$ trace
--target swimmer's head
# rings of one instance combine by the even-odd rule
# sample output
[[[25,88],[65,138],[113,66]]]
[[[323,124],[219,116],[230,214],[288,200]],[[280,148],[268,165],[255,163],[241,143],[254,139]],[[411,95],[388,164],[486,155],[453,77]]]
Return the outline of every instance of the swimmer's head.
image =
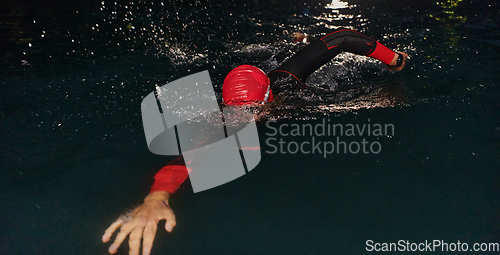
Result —
[[[222,91],[223,100],[226,105],[242,105],[258,103],[269,102],[274,100],[270,86],[270,81],[266,74],[260,69],[254,66],[248,65],[240,65],[229,72],[224,81]]]

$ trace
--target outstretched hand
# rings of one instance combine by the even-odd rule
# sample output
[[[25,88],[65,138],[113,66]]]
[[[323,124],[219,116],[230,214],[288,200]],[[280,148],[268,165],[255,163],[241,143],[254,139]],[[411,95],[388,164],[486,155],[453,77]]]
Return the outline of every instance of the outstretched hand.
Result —
[[[165,229],[170,233],[175,226],[176,222],[174,213],[168,203],[169,193],[162,191],[158,191],[150,194],[146,197],[143,204],[139,206],[130,213],[119,217],[116,221],[107,228],[102,238],[103,243],[108,242],[115,231],[120,228],[120,230],[113,243],[109,248],[109,253],[112,254],[116,253],[118,248],[127,236],[130,235],[129,240],[130,255],[138,255],[140,250],[141,243],[141,239],[143,239],[143,255],[149,255],[151,250],[156,233],[158,221],[165,219],[166,220]]]
[[[397,51],[398,54],[399,53],[403,55],[403,61],[401,65],[399,66],[394,66],[397,64],[397,60],[399,55],[397,54],[394,57],[392,61],[388,66],[389,70],[395,71],[399,71],[402,70],[406,63],[406,59],[408,58],[408,54],[404,52]]]

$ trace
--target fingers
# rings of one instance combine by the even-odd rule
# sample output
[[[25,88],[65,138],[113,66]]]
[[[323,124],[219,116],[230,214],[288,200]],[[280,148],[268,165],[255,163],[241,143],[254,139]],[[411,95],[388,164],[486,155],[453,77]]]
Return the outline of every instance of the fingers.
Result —
[[[408,54],[404,53],[405,52],[400,52],[403,56],[403,62],[399,69],[400,70],[402,70],[404,67],[406,63],[407,57],[408,59]]]
[[[167,209],[170,209],[166,211],[164,215],[164,217],[166,220],[165,229],[169,232],[171,232],[175,226],[176,224],[175,214],[173,212],[170,208]]]
[[[109,248],[109,253],[112,254],[116,253],[118,248],[128,235],[130,234],[129,239],[129,255],[139,255],[141,242],[144,234],[144,242],[143,255],[149,255],[155,236],[157,228],[157,222],[153,217],[148,220],[144,217],[140,217],[129,223],[123,225],[114,242]],[[111,234],[123,223],[117,221],[110,226],[106,232]],[[105,237],[109,240],[109,237]]]
[[[123,225],[120,231],[116,237],[114,242],[113,243],[109,248],[109,253],[112,254],[116,253],[118,248],[121,244],[123,241],[134,228],[134,224],[132,222],[126,223],[128,224]]]
[[[408,54],[404,52],[399,51],[397,52],[403,55],[403,63],[405,63],[408,58],[409,55]]]
[[[408,59],[408,54],[404,52],[397,51],[397,53],[400,53],[403,57],[403,61],[401,65],[397,66],[394,66],[388,65],[388,69],[394,71],[399,71],[403,69],[406,63],[407,57]],[[397,60],[397,55],[396,53],[395,59],[394,57],[393,62],[396,60]]]
[[[404,52],[398,51],[398,53],[400,53],[404,56],[405,60],[408,56],[408,54]]]
[[[128,218],[121,217],[110,226],[105,232],[102,238],[103,242],[108,242],[115,231],[121,227],[113,243],[109,248],[109,253],[112,254],[116,253],[119,247],[129,234],[129,241],[130,255],[140,255],[141,240],[143,240],[143,254],[148,255],[150,254],[153,242],[156,234],[158,221],[164,219],[166,220],[165,228],[168,232],[172,231],[176,224],[176,220],[173,210],[169,207],[168,203],[162,200],[158,201],[151,199],[140,206],[130,213]]]
[[[140,247],[142,236],[144,229],[144,225],[140,224],[139,225],[135,227],[133,231],[130,233],[129,240],[129,246],[130,252],[129,250],[129,255],[139,255]]]
[[[143,255],[149,255],[152,247],[155,236],[157,230],[157,226],[158,222],[153,219],[150,219],[147,224],[144,231],[143,236]]]
[[[113,233],[122,225],[123,221],[123,220],[119,218],[118,220],[117,220],[106,229],[104,234],[102,237],[102,241],[105,243],[109,241]]]

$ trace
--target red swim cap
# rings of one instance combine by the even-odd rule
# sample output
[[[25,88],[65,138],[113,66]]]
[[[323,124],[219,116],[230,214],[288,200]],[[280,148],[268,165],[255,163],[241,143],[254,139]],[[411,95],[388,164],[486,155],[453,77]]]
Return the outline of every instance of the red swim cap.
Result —
[[[274,100],[270,87],[270,81],[266,74],[260,69],[254,66],[248,65],[240,65],[229,72],[224,81],[222,91],[223,100],[226,104],[233,105],[241,105],[255,102],[270,101]],[[268,92],[268,98],[265,97]]]

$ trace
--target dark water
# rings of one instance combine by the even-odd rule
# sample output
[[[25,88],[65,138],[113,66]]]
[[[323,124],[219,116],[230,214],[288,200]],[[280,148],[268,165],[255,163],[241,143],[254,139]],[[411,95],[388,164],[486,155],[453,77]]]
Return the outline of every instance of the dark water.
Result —
[[[209,70],[216,91],[220,92],[225,74],[239,64],[253,64],[270,71],[300,46],[291,42],[290,33],[301,31],[317,36],[339,26],[352,28],[374,37],[391,48],[407,51],[411,57],[405,69],[397,74],[387,72],[377,61],[343,54],[311,76],[307,83],[322,89],[324,93],[301,102],[298,107],[280,111],[276,125],[330,122],[343,124],[392,123],[396,130],[391,136],[342,138],[347,142],[364,138],[382,145],[379,154],[272,154],[273,147],[267,144],[271,131],[263,122],[258,125],[263,154],[260,164],[246,176],[212,190],[194,194],[187,183],[173,197],[172,205],[179,223],[172,234],[159,229],[152,254],[358,254],[366,251],[365,242],[432,241],[479,243],[500,242],[499,199],[500,84],[498,80],[500,35],[499,4],[495,1],[349,1],[339,9],[327,1],[165,1],[105,2],[95,1],[5,1],[0,2],[1,151],[0,206],[0,254],[106,254],[108,246],[100,243],[102,232],[123,211],[137,205],[148,192],[154,173],[173,158],[153,155],[147,149],[140,116],[140,101],[156,87],[201,70]],[[311,137],[276,136],[288,143],[310,141]],[[332,137],[316,137],[324,143]],[[126,244],[118,253],[127,254]]]

